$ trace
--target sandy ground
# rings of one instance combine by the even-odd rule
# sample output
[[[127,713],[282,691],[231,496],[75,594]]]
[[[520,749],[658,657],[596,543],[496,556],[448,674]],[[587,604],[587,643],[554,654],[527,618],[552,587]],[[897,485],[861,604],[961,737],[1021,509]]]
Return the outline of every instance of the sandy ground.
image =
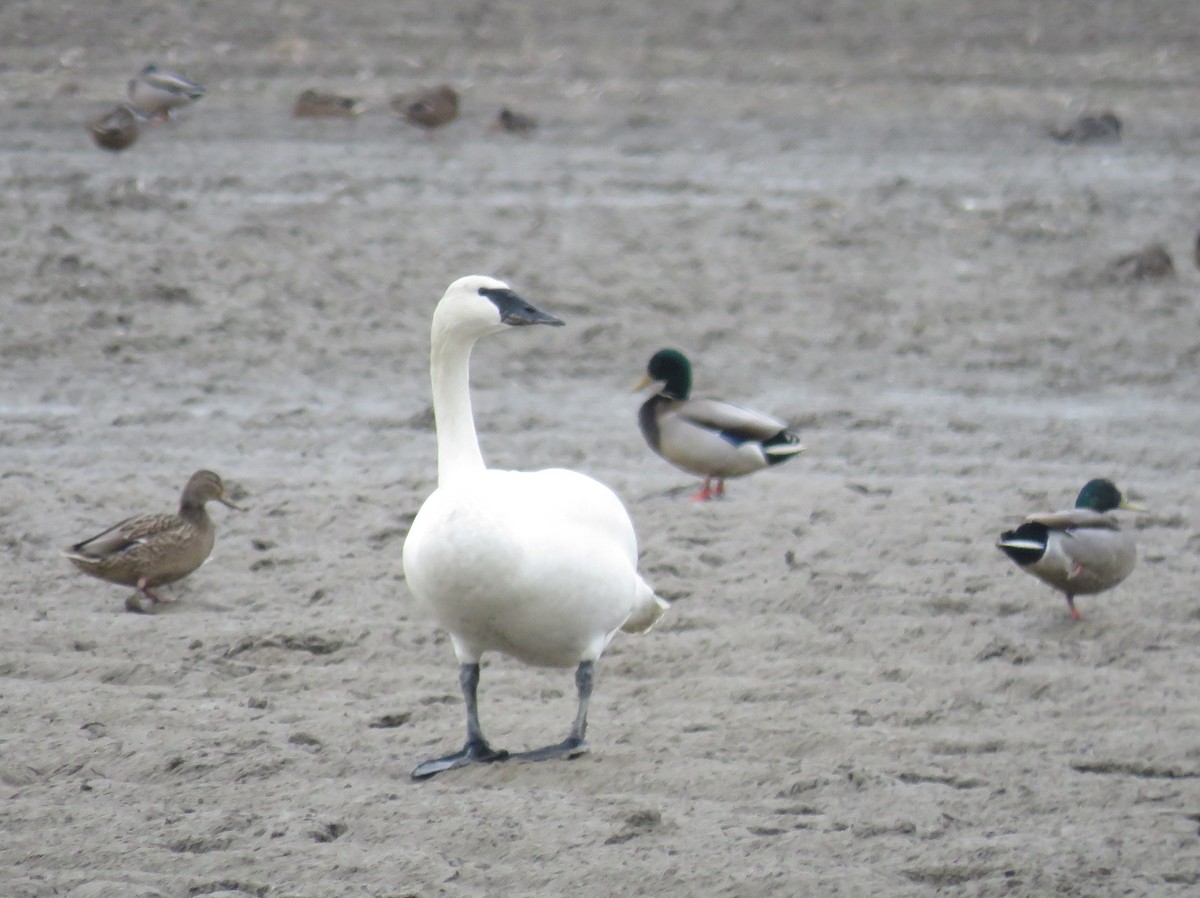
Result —
[[[7,898],[617,895],[1194,895],[1200,887],[1200,609],[1196,606],[1200,331],[1191,243],[1198,224],[1200,8],[1191,0],[1144,4],[794,3],[278,3],[0,5],[3,316],[0,320],[0,515],[6,559],[0,618],[0,893]],[[427,380],[429,313],[448,282],[465,273],[494,273],[569,325],[493,337],[475,355],[475,410],[486,455],[495,467],[574,466],[614,486],[636,519],[646,575],[675,606],[650,636],[618,638],[599,667],[588,755],[574,762],[467,769],[414,785],[411,765],[462,741],[462,710],[448,641],[411,611],[399,560],[406,528],[436,479]],[[810,448],[795,462],[732,485],[728,500],[693,506],[681,498],[696,485],[643,447],[629,390],[652,352],[667,344],[694,357],[697,389],[788,417]],[[997,533],[1029,511],[1064,506],[1089,476],[1110,476],[1153,510],[1135,521],[1142,559],[1131,579],[1069,620],[1063,599],[1017,570],[992,547]],[[125,613],[126,590],[77,575],[57,552],[131,512],[170,510],[196,467],[221,472],[250,511],[212,510],[220,529],[214,557],[154,616]],[[516,750],[559,738],[575,712],[571,676],[494,658],[484,668],[481,711],[493,742]],[[207,98],[118,157],[95,149],[82,126],[150,59],[208,84]],[[387,112],[389,95],[446,79],[463,90],[463,117],[430,140]],[[309,85],[355,93],[372,107],[355,122],[293,122],[290,101]],[[1126,121],[1120,145],[1063,148],[1045,129],[1109,107]],[[1137,282],[1111,274],[1109,261],[1154,240],[1176,255],[1177,278]],[[543,127],[527,141],[485,131],[502,103],[539,115]]]

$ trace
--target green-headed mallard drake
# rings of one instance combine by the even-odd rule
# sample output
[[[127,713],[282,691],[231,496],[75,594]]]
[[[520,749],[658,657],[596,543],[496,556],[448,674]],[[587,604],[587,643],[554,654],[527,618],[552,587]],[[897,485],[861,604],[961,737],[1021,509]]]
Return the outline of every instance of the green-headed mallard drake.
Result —
[[[1122,122],[1112,111],[1098,114],[1086,114],[1081,116],[1074,122],[1065,128],[1052,128],[1049,133],[1054,140],[1066,144],[1077,144],[1116,143],[1121,140]]]
[[[678,468],[705,477],[703,488],[691,498],[700,501],[724,495],[724,479],[742,476],[787,460],[804,450],[796,435],[787,429],[786,423],[774,417],[715,399],[690,398],[692,372],[689,360],[676,349],[661,349],[650,358],[646,374],[635,390],[654,384],[660,384],[660,390],[642,405],[639,411],[639,427],[651,449]]]
[[[206,89],[197,83],[177,74],[161,71],[153,64],[148,64],[128,83],[127,96],[129,103],[151,121],[162,122],[167,120],[172,110],[189,104],[205,95]]]
[[[126,105],[120,105],[89,122],[89,130],[96,145],[109,151],[118,152],[132,146],[138,138],[140,131],[140,119],[135,110]]]
[[[1133,535],[1121,530],[1116,516],[1109,513],[1117,509],[1144,510],[1141,506],[1127,501],[1113,483],[1106,479],[1093,479],[1080,490],[1074,509],[1030,515],[1017,529],[1002,533],[997,546],[1023,569],[1064,593],[1072,616],[1076,621],[1082,618],[1074,603],[1075,596],[1096,594],[1116,586],[1130,574],[1136,563],[1137,553]]]
[[[352,117],[359,115],[363,109],[363,101],[351,97],[321,92],[311,88],[303,91],[297,98],[293,106],[292,115],[297,118]]]
[[[425,129],[427,133],[452,121],[457,117],[459,109],[459,94],[451,85],[443,84],[435,87],[422,89],[410,94],[396,96],[389,103],[394,112],[410,123]]]
[[[492,130],[521,135],[527,135],[533,132],[537,127],[537,120],[531,116],[523,113],[517,112],[505,107],[500,110],[489,129]]]
[[[150,514],[131,517],[90,538],[71,546],[64,554],[78,569],[95,577],[114,583],[133,586],[154,602],[165,601],[152,591],[152,587],[175,582],[195,570],[208,558],[215,541],[215,528],[205,509],[206,503],[214,500],[237,510],[242,509],[227,498],[221,478],[211,471],[201,470],[192,475],[184,487],[178,514]]]

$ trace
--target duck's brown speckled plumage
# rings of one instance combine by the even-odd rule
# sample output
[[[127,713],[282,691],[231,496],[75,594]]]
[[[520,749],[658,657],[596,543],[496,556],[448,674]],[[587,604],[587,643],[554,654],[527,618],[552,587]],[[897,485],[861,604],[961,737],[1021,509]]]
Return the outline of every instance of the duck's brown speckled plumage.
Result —
[[[227,498],[221,478],[211,471],[201,470],[192,475],[183,491],[178,513],[141,515],[128,518],[100,533],[70,547],[64,554],[78,569],[92,576],[114,583],[137,587],[139,591],[155,602],[163,600],[151,591],[153,587],[174,582],[191,573],[207,559],[215,543],[215,528],[204,507],[208,501],[218,501],[232,508],[239,508]]]
[[[304,118],[355,117],[363,111],[363,104],[361,100],[351,97],[318,91],[310,88],[305,90],[297,97],[292,110],[293,117]]]
[[[96,145],[104,149],[116,152],[126,149],[133,145],[139,137],[140,129],[138,117],[128,106],[122,105],[114,108],[89,122],[89,130]]]
[[[393,111],[410,123],[431,131],[452,121],[459,115],[459,94],[451,85],[443,84],[435,87],[418,90],[412,94],[400,95],[392,99],[390,104]]]

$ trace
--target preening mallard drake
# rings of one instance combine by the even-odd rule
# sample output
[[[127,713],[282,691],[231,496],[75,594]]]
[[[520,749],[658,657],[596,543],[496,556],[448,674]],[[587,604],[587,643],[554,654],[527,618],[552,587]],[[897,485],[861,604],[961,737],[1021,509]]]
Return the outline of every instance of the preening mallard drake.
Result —
[[[138,138],[140,131],[139,122],[146,119],[140,119],[135,111],[126,105],[120,105],[89,122],[89,130],[96,145],[104,149],[117,152],[132,146]]]
[[[481,655],[497,650],[534,666],[574,667],[579,709],[565,741],[514,756],[531,761],[574,756],[586,751],[585,732],[595,662],[618,631],[645,633],[668,606],[637,573],[637,541],[630,517],[614,493],[599,482],[574,471],[559,469],[524,472],[487,469],[481,454],[474,425],[469,388],[469,357],[477,339],[513,326],[563,324],[524,301],[503,282],[474,275],[453,282],[435,309],[432,322],[431,379],[437,433],[438,485],[415,517],[402,549],[406,582],[418,606],[449,632],[460,667],[459,680],[465,702],[467,735],[462,751],[420,763],[411,773],[417,780],[472,763],[502,761],[511,755],[487,744],[476,709]]]
[[[642,405],[639,411],[639,427],[650,448],[678,468],[705,478],[703,488],[692,497],[695,502],[724,495],[724,480],[739,477],[788,460],[804,450],[784,421],[716,399],[690,398],[692,371],[690,362],[680,351],[662,348],[651,357],[644,378],[635,386],[635,391],[657,383],[660,390]]]
[[[1072,618],[1082,619],[1074,603],[1075,596],[1096,594],[1118,585],[1132,572],[1137,558],[1136,546],[1132,535],[1121,530],[1116,516],[1110,513],[1117,509],[1144,510],[1141,506],[1127,501],[1111,480],[1095,479],[1088,482],[1079,493],[1074,509],[1030,515],[1018,528],[1001,534],[998,547],[1023,569],[1064,593]]]
[[[155,603],[165,601],[152,591],[153,587],[174,582],[194,571],[208,558],[215,541],[215,528],[205,509],[206,502],[215,500],[231,508],[242,510],[226,497],[224,486],[219,476],[209,470],[199,470],[190,477],[183,491],[178,514],[150,514],[131,517],[96,535],[72,546],[63,553],[78,569],[90,575],[109,582],[135,587]]]
[[[127,98],[132,106],[152,121],[163,122],[167,120],[172,110],[192,103],[205,95],[206,89],[199,84],[175,73],[160,71],[155,64],[148,64],[128,83]]]
[[[410,94],[397,96],[390,101],[391,109],[408,122],[424,129],[427,133],[452,121],[457,117],[459,109],[459,94],[451,85],[443,84],[435,87],[422,89]]]
[[[292,113],[293,117],[302,118],[353,117],[362,113],[363,105],[361,101],[351,97],[321,92],[311,88],[303,91],[294,102]]]

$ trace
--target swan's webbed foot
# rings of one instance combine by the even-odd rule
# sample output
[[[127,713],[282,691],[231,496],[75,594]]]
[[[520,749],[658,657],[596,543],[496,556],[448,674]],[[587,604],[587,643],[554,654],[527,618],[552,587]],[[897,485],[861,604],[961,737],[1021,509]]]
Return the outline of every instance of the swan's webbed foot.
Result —
[[[541,761],[555,759],[571,759],[588,752],[588,747],[585,741],[587,713],[588,706],[593,689],[594,675],[594,662],[586,659],[578,665],[575,677],[579,700],[578,711],[569,733],[562,742],[517,754],[513,758],[524,761]]]
[[[510,756],[509,752],[492,748],[483,735],[478,716],[477,691],[480,675],[480,667],[477,661],[460,664],[459,679],[465,703],[467,722],[467,738],[462,751],[443,757],[427,760],[413,769],[410,776],[414,779],[425,779],[444,771],[479,763],[489,763],[507,760]]]
[[[416,766],[411,773],[411,777],[416,780],[425,779],[445,771],[478,763],[490,763],[504,761],[510,758],[510,752],[493,749],[484,739],[468,741],[460,751],[450,755],[425,761]]]
[[[514,760],[525,761],[540,761],[556,759],[569,759],[577,757],[588,752],[589,748],[583,738],[572,735],[558,744],[546,746],[513,755]]]

